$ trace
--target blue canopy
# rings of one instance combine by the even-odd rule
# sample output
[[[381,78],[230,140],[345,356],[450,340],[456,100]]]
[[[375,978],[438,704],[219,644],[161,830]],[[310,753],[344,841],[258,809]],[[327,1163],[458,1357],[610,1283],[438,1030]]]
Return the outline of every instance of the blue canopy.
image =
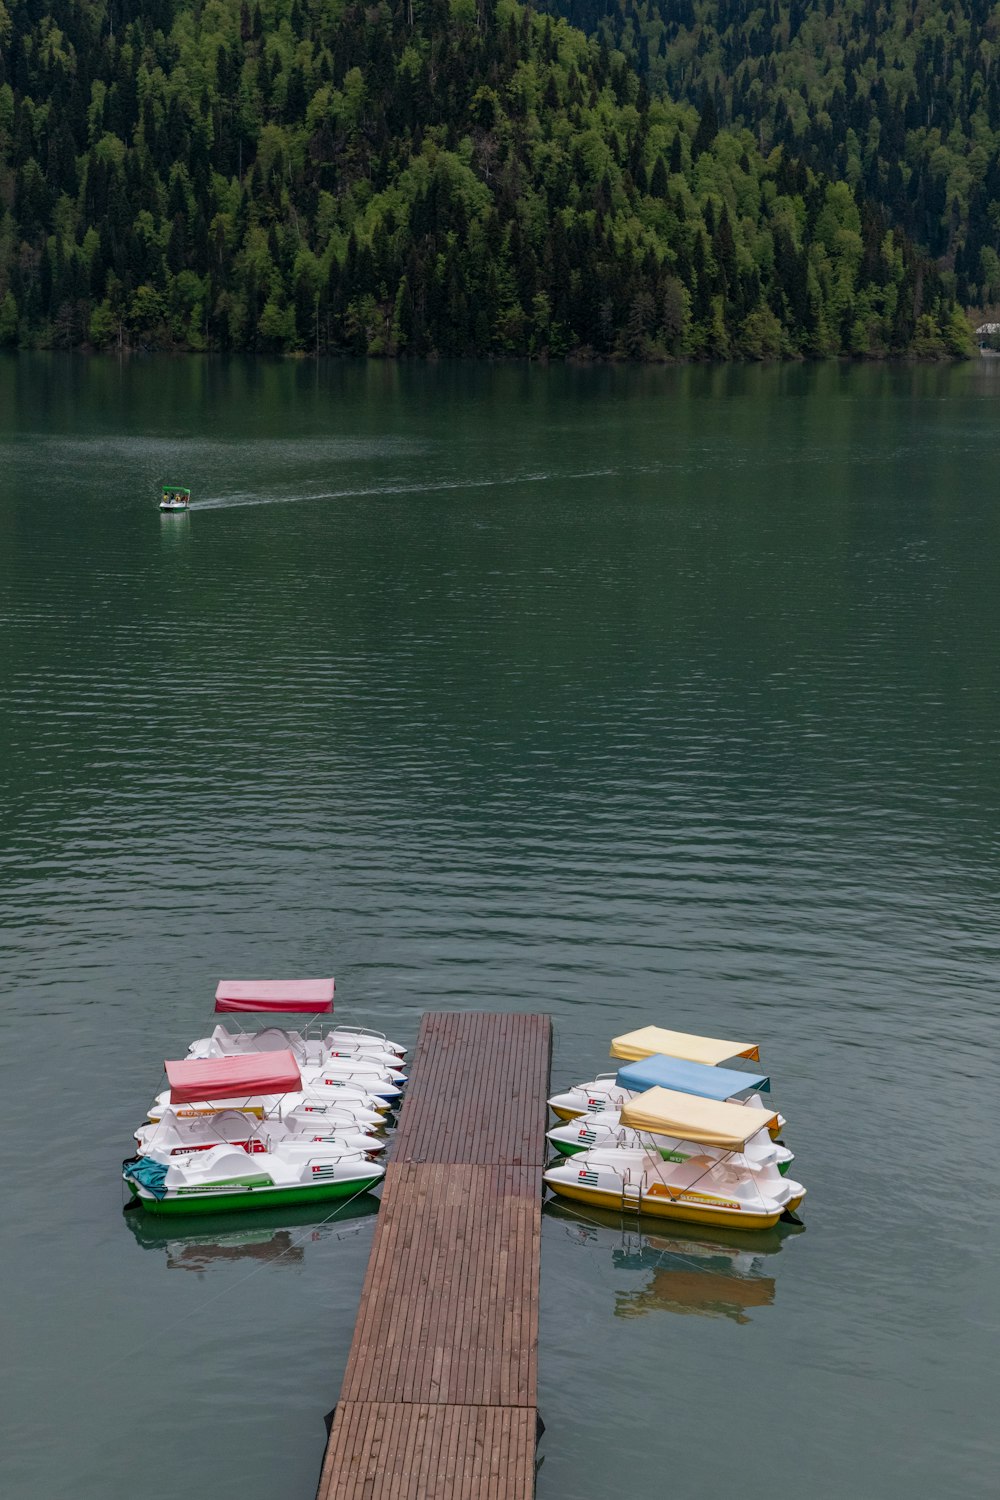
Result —
[[[641,1092],[657,1086],[718,1101],[723,1101],[746,1090],[770,1091],[770,1081],[767,1076],[686,1061],[661,1054],[655,1054],[645,1059],[629,1063],[618,1070],[617,1083],[619,1087]]]

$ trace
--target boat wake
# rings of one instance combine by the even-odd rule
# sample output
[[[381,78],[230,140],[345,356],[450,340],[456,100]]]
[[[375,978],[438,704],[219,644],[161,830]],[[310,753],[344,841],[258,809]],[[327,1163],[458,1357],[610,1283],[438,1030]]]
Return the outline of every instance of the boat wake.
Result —
[[[242,493],[206,498],[190,504],[191,511],[203,511],[262,505],[291,504],[359,498],[379,498],[400,495],[421,495],[466,490],[485,489],[577,479],[611,477],[621,472],[613,467],[565,473],[545,471],[503,477],[445,479],[423,483],[409,483],[403,482],[328,491],[316,491],[286,495]]]

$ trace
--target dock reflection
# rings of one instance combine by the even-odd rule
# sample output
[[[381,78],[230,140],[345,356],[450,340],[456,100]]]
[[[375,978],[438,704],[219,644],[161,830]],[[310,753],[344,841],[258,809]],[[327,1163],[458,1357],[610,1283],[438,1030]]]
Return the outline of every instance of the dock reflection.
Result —
[[[616,1273],[613,1311],[616,1318],[634,1318],[654,1311],[727,1318],[740,1324],[750,1323],[753,1310],[773,1305],[777,1291],[773,1260],[789,1239],[804,1232],[804,1227],[781,1223],[770,1230],[751,1235],[672,1224],[669,1233],[636,1230],[634,1217],[628,1225],[609,1213],[582,1221],[563,1205],[550,1200],[545,1207],[545,1215],[564,1222],[568,1235],[580,1244],[607,1250]]]
[[[310,1246],[322,1241],[347,1237],[359,1231],[361,1222],[377,1213],[380,1199],[372,1194],[365,1194],[346,1204],[332,1218],[331,1205],[311,1206],[250,1214],[243,1213],[196,1216],[187,1221],[159,1219],[136,1208],[123,1213],[124,1220],[138,1245],[145,1250],[164,1251],[168,1268],[202,1273],[216,1266],[235,1261],[273,1262],[277,1269],[301,1264]]]

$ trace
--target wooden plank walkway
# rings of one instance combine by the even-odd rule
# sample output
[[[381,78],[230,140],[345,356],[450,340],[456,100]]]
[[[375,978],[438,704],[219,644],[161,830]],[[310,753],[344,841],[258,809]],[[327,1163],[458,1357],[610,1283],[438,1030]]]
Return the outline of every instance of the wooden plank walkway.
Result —
[[[548,1017],[522,1014],[429,1013],[423,1018],[390,1163],[352,1346],[320,1478],[318,1500],[527,1500],[534,1494],[541,1196],[552,1030]]]

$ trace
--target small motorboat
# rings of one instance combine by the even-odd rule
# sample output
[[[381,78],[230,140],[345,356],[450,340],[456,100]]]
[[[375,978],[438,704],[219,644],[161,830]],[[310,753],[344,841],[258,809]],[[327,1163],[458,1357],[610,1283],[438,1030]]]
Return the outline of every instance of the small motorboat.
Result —
[[[270,1150],[250,1154],[227,1143],[162,1161],[144,1155],[123,1163],[123,1178],[133,1195],[147,1211],[157,1214],[214,1213],[287,1206],[353,1196],[373,1188],[383,1178],[385,1169],[361,1152],[347,1152],[329,1144],[313,1143],[308,1153],[280,1142]]]
[[[188,511],[190,507],[190,490],[184,487],[165,485],[162,490],[162,494],[159,506],[160,512],[175,512]]]
[[[544,1171],[544,1181],[560,1196],[614,1211],[745,1230],[768,1229],[798,1208],[807,1192],[801,1184],[781,1175],[773,1160],[760,1167],[745,1150],[752,1138],[776,1124],[776,1115],[754,1119],[745,1105],[706,1099],[654,1086],[621,1109],[621,1125],[644,1135],[666,1137],[709,1149],[678,1162],[663,1159],[655,1143],[641,1149],[591,1149]]]
[[[647,1149],[647,1144],[639,1132],[623,1127],[619,1110],[609,1110],[587,1115],[559,1125],[547,1132],[547,1139],[559,1154],[569,1157],[594,1149]],[[791,1151],[773,1141],[765,1126],[745,1144],[744,1153],[757,1167],[773,1163],[782,1175],[786,1174],[795,1156]],[[680,1162],[700,1153],[712,1155],[717,1149],[669,1137],[656,1137],[655,1146],[663,1160]]]
[[[354,1124],[290,1112],[285,1117],[253,1122],[249,1116],[239,1110],[224,1110],[212,1115],[183,1118],[169,1108],[157,1123],[142,1126],[134,1134],[139,1154],[161,1161],[226,1144],[242,1149],[249,1154],[265,1153],[278,1143],[308,1151],[316,1144],[335,1145],[342,1150],[376,1156],[385,1150],[385,1141],[364,1128]]]

